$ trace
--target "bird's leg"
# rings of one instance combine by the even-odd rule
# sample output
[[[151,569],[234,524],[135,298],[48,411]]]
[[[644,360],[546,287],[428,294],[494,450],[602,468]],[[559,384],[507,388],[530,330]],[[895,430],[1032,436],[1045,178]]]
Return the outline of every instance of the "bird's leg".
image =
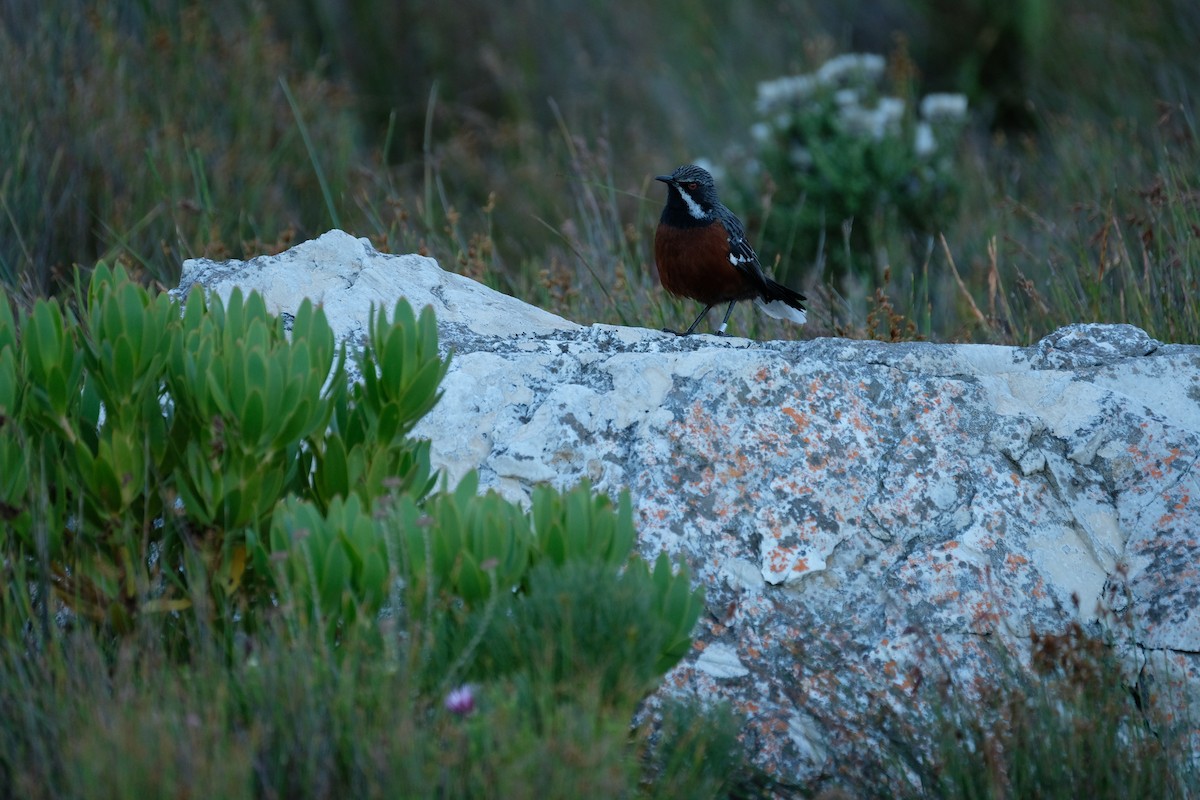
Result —
[[[730,302],[721,324],[717,331],[717,335],[724,336],[727,328],[728,321],[733,311],[736,300]]]
[[[705,306],[705,307],[688,329],[681,335],[686,336],[692,334],[698,325],[706,316],[713,306],[710,304]]]

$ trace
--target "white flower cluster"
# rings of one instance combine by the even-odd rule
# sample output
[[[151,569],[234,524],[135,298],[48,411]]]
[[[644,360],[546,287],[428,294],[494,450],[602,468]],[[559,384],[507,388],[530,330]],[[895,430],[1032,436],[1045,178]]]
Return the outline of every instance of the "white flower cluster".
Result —
[[[798,75],[796,76],[787,76],[759,83],[757,89],[756,109],[760,115],[765,116],[776,108],[805,101],[813,94],[818,85],[814,77],[809,75]]]
[[[885,60],[877,54],[843,54],[828,61],[813,74],[787,76],[758,84],[756,107],[760,115],[765,116],[781,106],[788,107],[804,102],[821,89],[839,89],[856,86],[862,88],[874,85],[882,75],[885,67]]]
[[[870,138],[877,141],[901,135],[907,106],[903,99],[888,96],[878,97],[877,88],[885,68],[884,57],[874,54],[844,54],[827,61],[814,73],[783,77],[760,83],[757,88],[756,110],[765,119],[751,127],[751,137],[760,145],[770,141],[776,131],[786,131],[793,122],[792,113],[831,97],[838,127],[851,136]],[[920,157],[927,157],[937,151],[938,139],[934,132],[940,128],[960,125],[966,120],[967,98],[959,94],[929,94],[920,103],[920,117],[914,128],[913,151]],[[804,166],[811,160],[805,148],[795,146],[790,153],[796,166]]]
[[[914,152],[921,157],[927,157],[936,151],[938,142],[934,132],[936,128],[954,128],[964,123],[967,115],[967,99],[964,94],[934,93],[924,97],[920,104],[920,119],[915,126],[914,137]]]
[[[832,58],[820,67],[816,73],[817,79],[827,86],[841,86],[857,84],[874,84],[883,74],[886,65],[885,58],[876,54],[845,54]]]
[[[960,94],[934,93],[926,96],[922,99],[920,106],[920,113],[923,118],[931,122],[961,122],[965,120],[967,112],[967,97]]]
[[[884,97],[879,99],[873,108],[867,108],[855,102],[839,106],[839,116],[843,129],[854,135],[869,137],[877,141],[892,135],[899,135],[906,105],[902,99],[891,97]]]

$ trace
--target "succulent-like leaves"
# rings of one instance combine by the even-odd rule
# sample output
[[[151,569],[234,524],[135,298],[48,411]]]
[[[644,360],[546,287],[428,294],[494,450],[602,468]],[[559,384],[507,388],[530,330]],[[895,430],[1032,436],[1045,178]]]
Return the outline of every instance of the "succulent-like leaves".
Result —
[[[660,653],[658,668],[664,673],[688,653],[691,645],[691,634],[704,608],[704,594],[702,589],[692,589],[690,571],[683,564],[677,573],[672,573],[670,562],[665,553],[661,553],[656,560],[652,576],[659,616],[674,630]]]
[[[67,326],[61,309],[57,301],[38,299],[30,315],[22,320],[22,348],[25,359],[28,399],[27,419],[43,431],[73,441],[76,435],[69,414],[78,401],[83,373],[83,357],[76,344],[73,329]]]
[[[387,314],[373,310],[369,325],[370,341],[357,357],[363,380],[335,398],[332,432],[341,442],[337,448],[329,438],[312,442],[316,452],[313,486],[317,499],[326,504],[352,490],[365,501],[393,492],[409,492],[421,497],[432,488],[427,446],[411,442],[407,437],[415,423],[431,409],[440,397],[438,387],[450,362],[438,356],[436,324],[431,310],[426,308],[418,319],[403,299],[396,304],[390,323]]]
[[[20,405],[21,389],[25,383],[19,369],[15,322],[6,295],[0,290],[0,531],[0,542],[4,541],[10,529],[20,532],[27,532],[31,521],[31,513],[28,505],[29,461],[25,436],[20,425]]]
[[[192,293],[182,321],[182,335],[176,337],[169,359],[168,381],[175,404],[175,427],[189,433],[175,436],[181,460],[180,493],[188,513],[203,524],[232,528],[260,525],[288,488],[301,488],[307,478],[300,473],[299,444],[302,439],[320,434],[328,423],[332,409],[322,392],[334,358],[333,336],[323,311],[304,300],[296,316],[289,341],[278,319],[269,314],[260,295],[245,297],[236,288],[226,304]]]
[[[373,621],[388,593],[389,573],[383,540],[370,513],[364,510],[356,495],[335,499],[324,514],[312,503],[290,498],[277,506],[272,520],[269,542],[270,550],[283,556],[278,579],[284,598],[298,608],[310,624],[319,625],[331,639],[350,634],[355,630],[369,633],[370,625],[356,625]]]
[[[616,567],[625,562],[632,550],[636,534],[632,519],[632,507],[627,491],[621,494],[614,515],[611,502],[606,496],[594,494],[588,482],[584,480],[578,486],[564,494],[548,486],[539,486],[533,491],[532,510],[539,552],[559,565],[572,559],[598,560]]]
[[[640,582],[644,591],[652,595],[657,618],[670,633],[664,641],[656,663],[660,673],[666,671],[688,652],[691,645],[691,633],[703,608],[703,589],[692,589],[690,573],[684,564],[677,573],[672,573],[670,561],[665,554],[660,554],[651,573],[645,562],[635,556],[631,558],[636,533],[632,519],[632,506],[627,492],[622,492],[615,510],[606,496],[593,494],[589,484],[585,480],[571,490],[561,493],[548,486],[537,487],[533,493],[532,512],[539,555],[560,566],[576,561],[605,564],[614,569],[625,567],[625,579]]]

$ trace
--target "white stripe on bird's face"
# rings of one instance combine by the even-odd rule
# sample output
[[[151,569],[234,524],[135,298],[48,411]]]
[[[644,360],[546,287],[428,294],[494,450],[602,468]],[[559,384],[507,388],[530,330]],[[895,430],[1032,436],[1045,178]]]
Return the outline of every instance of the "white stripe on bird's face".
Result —
[[[686,190],[681,187],[676,187],[686,206],[691,216],[697,220],[704,220],[709,216],[699,204],[691,196]]]

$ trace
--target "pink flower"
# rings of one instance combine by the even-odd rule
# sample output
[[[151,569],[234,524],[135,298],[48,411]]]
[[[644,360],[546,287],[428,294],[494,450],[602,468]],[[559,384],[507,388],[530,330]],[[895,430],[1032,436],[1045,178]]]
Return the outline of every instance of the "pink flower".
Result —
[[[475,707],[475,700],[472,688],[470,684],[464,684],[450,692],[446,697],[444,703],[445,708],[452,713],[461,716],[465,716],[473,712]]]

